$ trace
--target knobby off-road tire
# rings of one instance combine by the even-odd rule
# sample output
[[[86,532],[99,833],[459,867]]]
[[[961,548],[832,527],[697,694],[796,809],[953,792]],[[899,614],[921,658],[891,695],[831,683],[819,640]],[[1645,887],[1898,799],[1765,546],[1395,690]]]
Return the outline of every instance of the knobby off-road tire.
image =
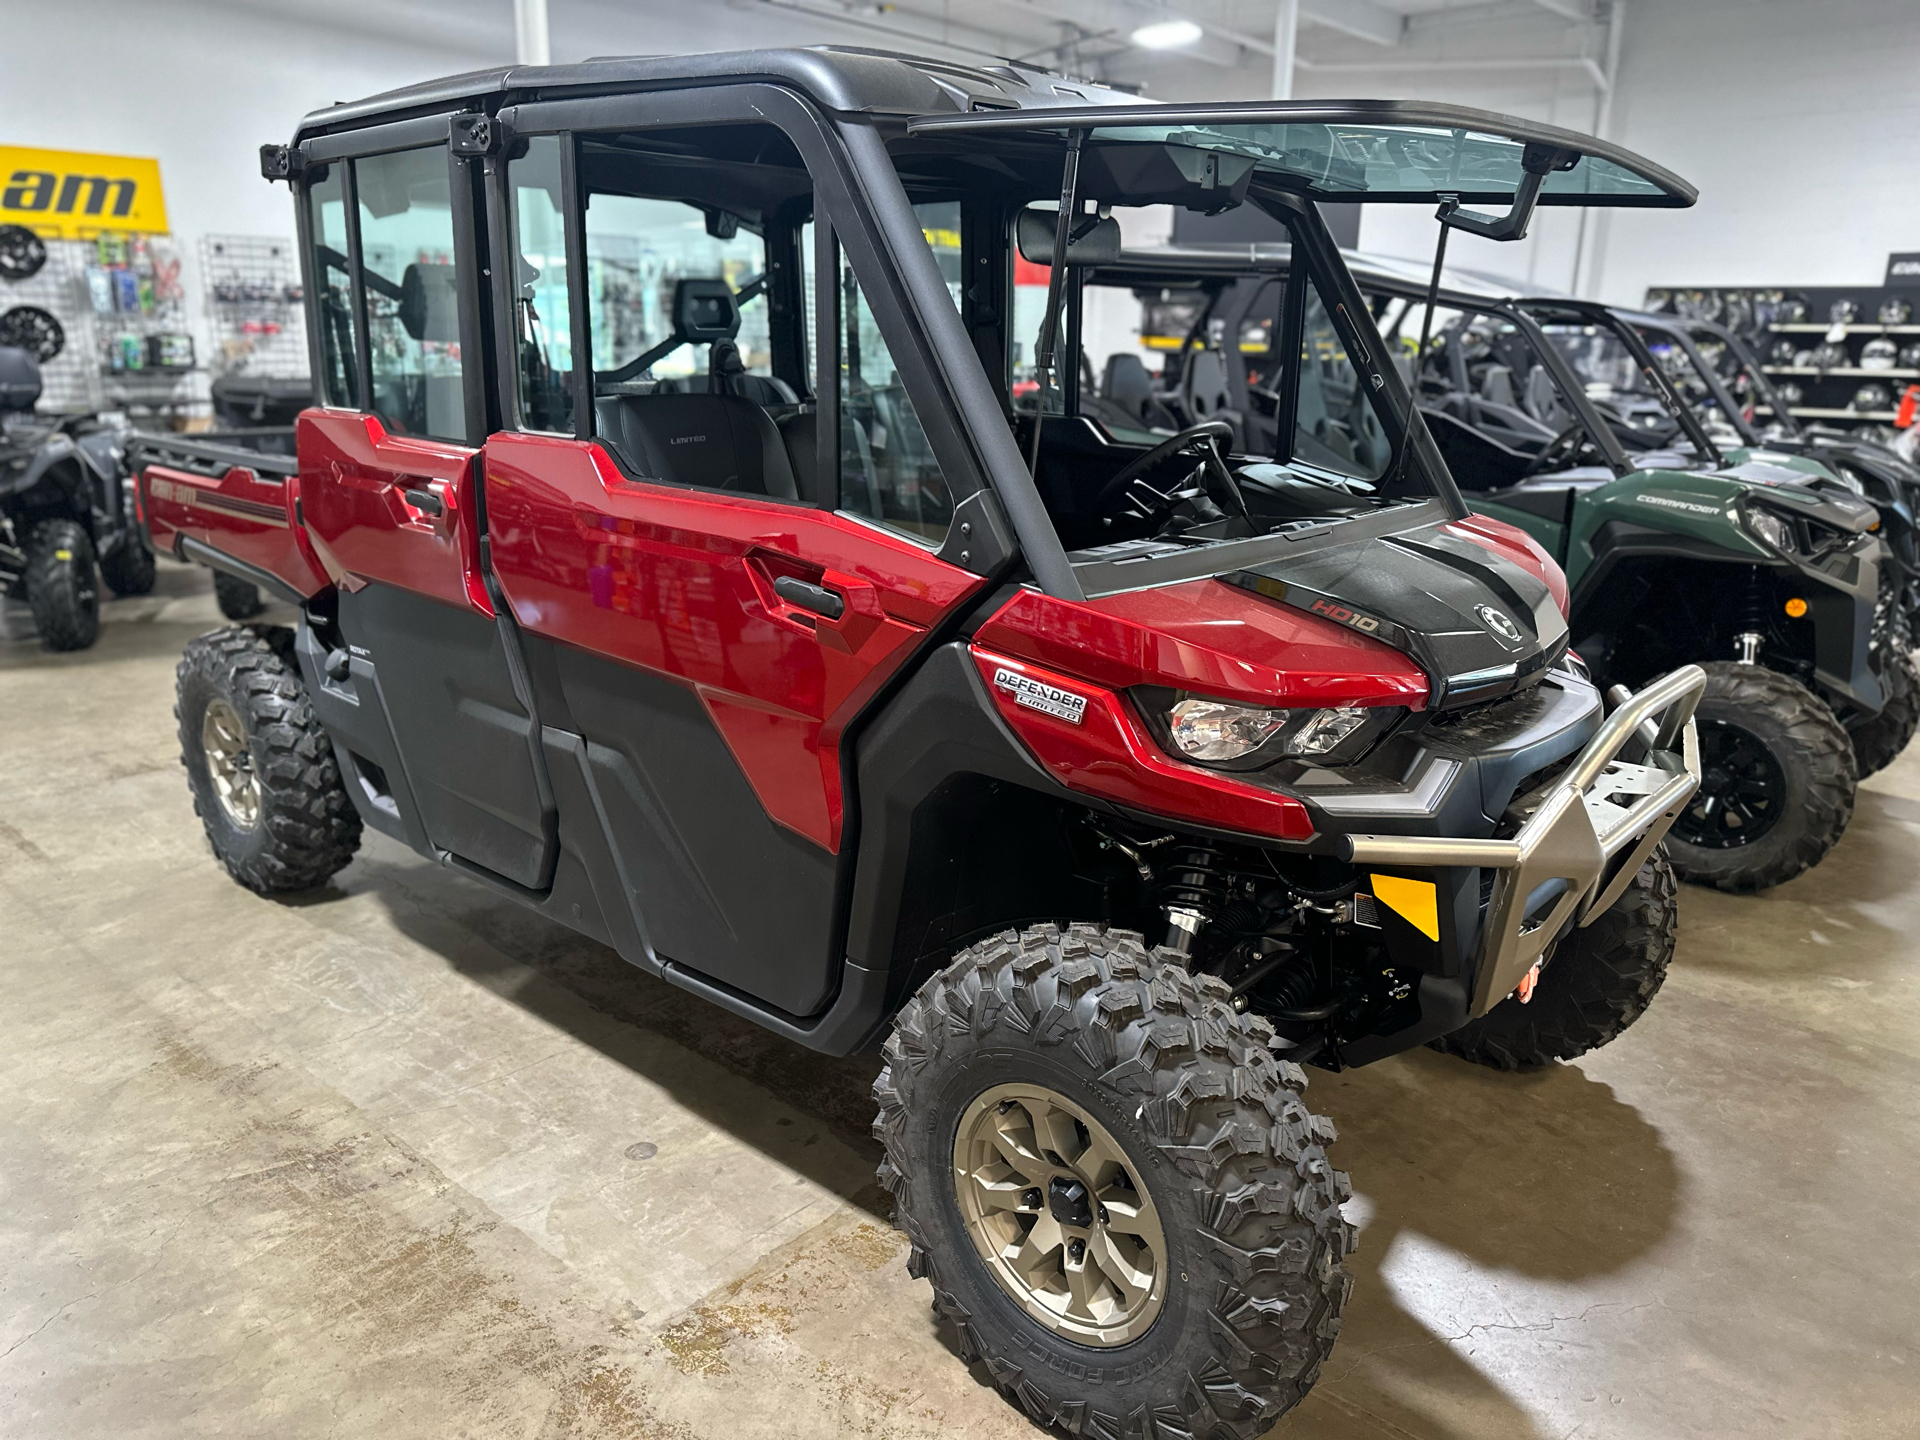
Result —
[[[177,670],[176,720],[193,801],[215,854],[236,881],[262,894],[303,890],[319,885],[348,864],[360,842],[362,823],[345,789],[329,739],[315,717],[303,684],[281,633],[238,627],[213,632],[191,641]]]
[[[1697,711],[1706,768],[1702,788],[1663,842],[1679,878],[1735,892],[1758,891],[1790,880],[1819,862],[1839,840],[1853,814],[1858,776],[1852,741],[1827,704],[1793,679],[1761,666],[1717,661],[1706,665],[1706,687]],[[1707,748],[1707,726],[1723,721],[1752,737],[1779,768],[1782,788],[1771,823],[1757,840],[1719,848],[1692,842],[1687,832],[1716,783]]]
[[[1902,753],[1920,725],[1920,673],[1911,654],[1901,649],[1887,664],[1882,679],[1887,691],[1886,705],[1879,714],[1849,731],[1861,779],[1883,769]]]
[[[41,522],[30,535],[25,583],[28,601],[43,647],[55,652],[84,650],[94,644],[99,634],[99,602],[94,547],[86,530],[74,520],[53,519]]]
[[[156,561],[153,553],[137,540],[129,538],[117,549],[100,561],[100,574],[117,596],[127,597],[149,594],[154,589],[157,576]]]
[[[909,1271],[932,1282],[935,1309],[957,1327],[966,1360],[982,1360],[993,1382],[1037,1421],[1083,1436],[1252,1440],[1304,1396],[1333,1345],[1351,1283],[1342,1261],[1354,1248],[1354,1231],[1340,1212],[1351,1186],[1326,1158],[1334,1126],[1304,1106],[1305,1073],[1270,1052],[1271,1026],[1232,1009],[1224,983],[1190,975],[1168,951],[1149,952],[1137,934],[1080,924],[1004,933],[965,950],[905,1006],[885,1047],[874,1133],[886,1145],[878,1179],[895,1197],[894,1222],[910,1239]],[[1115,1345],[1083,1344],[1034,1318],[989,1267],[963,1220],[955,1167],[959,1123],[999,1086],[1044,1089],[1096,1122],[1125,1159],[1129,1183],[1149,1199],[1164,1236],[1165,1297],[1144,1332]]]
[[[228,619],[236,621],[250,620],[264,612],[267,604],[258,587],[249,582],[216,570],[213,577],[216,602],[222,614]]]
[[[1584,1054],[1614,1040],[1645,1012],[1663,982],[1674,950],[1678,919],[1677,882],[1667,857],[1657,847],[1618,901],[1590,925],[1564,936],[1552,948],[1528,1004],[1511,995],[1479,1019],[1431,1043],[1433,1048],[1491,1068],[1506,1071],[1530,1071]]]

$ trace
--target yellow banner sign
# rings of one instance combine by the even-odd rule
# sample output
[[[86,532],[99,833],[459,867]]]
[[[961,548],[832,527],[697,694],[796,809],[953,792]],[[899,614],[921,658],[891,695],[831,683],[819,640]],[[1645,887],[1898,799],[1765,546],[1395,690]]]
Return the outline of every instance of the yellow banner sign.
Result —
[[[80,239],[105,231],[160,233],[169,231],[158,160],[0,145],[0,223],[24,224],[48,238]]]

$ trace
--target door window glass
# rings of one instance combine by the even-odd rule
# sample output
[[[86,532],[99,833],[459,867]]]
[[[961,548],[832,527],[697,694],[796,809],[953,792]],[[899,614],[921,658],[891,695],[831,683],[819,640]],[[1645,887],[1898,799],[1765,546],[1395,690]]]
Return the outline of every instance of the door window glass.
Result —
[[[838,372],[840,431],[840,508],[934,543],[943,541],[952,518],[953,498],[854,270],[843,255],[840,267],[840,350]],[[950,290],[957,286],[959,205],[916,206],[938,261],[942,255],[942,232],[955,238]]]
[[[561,140],[554,136],[535,136],[528,141],[527,153],[508,166],[517,257],[513,281],[514,330],[519,380],[520,424],[528,430],[573,433],[572,342],[561,183]]]
[[[355,162],[364,286],[366,294],[372,408],[392,433],[455,440],[467,439],[458,324],[459,283],[455,263],[448,155],[443,145],[365,158]]]
[[[309,222],[315,250],[312,271],[316,288],[325,399],[330,406],[357,409],[356,352],[350,281],[345,194],[345,163],[327,167],[308,187]]]
[[[768,377],[772,375],[768,312],[763,281],[768,266],[765,240],[729,213],[674,200],[601,193],[591,195],[586,215],[587,301],[596,379],[620,382],[674,381],[677,388],[701,389],[710,369],[711,341],[695,340],[654,353],[675,338],[675,302],[682,281],[722,282],[733,292],[739,312],[739,329],[733,339],[746,374]]]
[[[1377,480],[1387,472],[1392,449],[1373,397],[1348,354],[1346,342],[1334,324],[1317,285],[1309,277],[1306,290],[1293,457],[1308,464],[1367,480]]]

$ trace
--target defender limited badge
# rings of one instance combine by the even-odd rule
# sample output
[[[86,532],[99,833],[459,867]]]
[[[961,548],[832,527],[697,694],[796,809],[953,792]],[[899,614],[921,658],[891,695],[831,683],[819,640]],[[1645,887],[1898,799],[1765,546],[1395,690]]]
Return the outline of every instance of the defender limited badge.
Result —
[[[1475,614],[1495,639],[1508,648],[1517,650],[1524,642],[1524,637],[1512,620],[1502,612],[1488,605],[1483,604],[1475,606]]]
[[[1087,704],[1087,697],[1052,686],[1002,667],[997,669],[994,679],[995,686],[1011,695],[1016,703],[1077,725],[1082,723]]]

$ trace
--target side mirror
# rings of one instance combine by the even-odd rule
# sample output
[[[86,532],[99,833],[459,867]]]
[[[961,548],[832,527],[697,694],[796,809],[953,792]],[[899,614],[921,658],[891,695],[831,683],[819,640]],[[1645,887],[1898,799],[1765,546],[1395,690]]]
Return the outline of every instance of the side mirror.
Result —
[[[1069,239],[1066,260],[1068,266],[1092,266],[1117,263],[1121,252],[1121,233],[1118,221],[1110,217],[1093,220],[1089,216],[1075,220],[1075,232]],[[1017,218],[1015,238],[1019,254],[1030,263],[1050,266],[1053,262],[1055,231],[1058,221],[1058,212],[1024,209]]]

